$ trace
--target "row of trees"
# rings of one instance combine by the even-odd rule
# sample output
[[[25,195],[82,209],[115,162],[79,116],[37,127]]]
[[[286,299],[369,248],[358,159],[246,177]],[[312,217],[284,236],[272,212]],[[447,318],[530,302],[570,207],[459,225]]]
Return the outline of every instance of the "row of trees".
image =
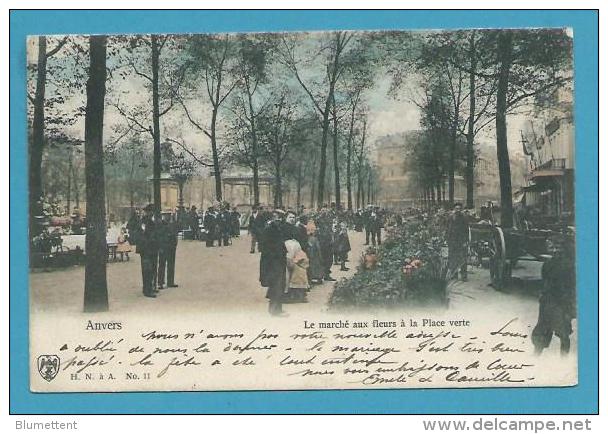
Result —
[[[309,202],[321,204],[326,201],[328,176],[334,182],[333,198],[336,203],[346,202],[349,208],[362,200],[372,167],[369,161],[366,141],[368,126],[364,91],[373,85],[374,59],[365,43],[373,42],[371,37],[343,32],[325,35],[249,35],[133,36],[108,38],[108,108],[122,119],[121,123],[112,125],[112,134],[106,145],[107,163],[124,165],[114,157],[124,145],[123,155],[138,146],[143,155],[151,142],[153,158],[154,202],[160,207],[161,138],[177,147],[179,154],[200,166],[207,167],[214,177],[216,198],[222,200],[222,174],[233,164],[249,167],[253,174],[253,200],[259,203],[259,178],[261,169],[270,172],[275,180],[274,205],[282,205],[284,177],[295,183],[299,199],[302,185],[315,185]],[[87,52],[82,38],[68,37],[60,40],[46,58],[65,51],[55,62],[54,70],[46,69],[46,63],[30,63],[32,73],[37,73],[36,85],[31,79],[33,124],[30,169],[31,190],[30,205],[33,209],[42,192],[42,152],[47,142],[65,142],[65,129],[56,134],[48,128],[38,141],[44,128],[38,121],[43,118],[48,126],[52,117],[65,127],[73,124],[84,111],[83,107],[67,110],[83,90]],[[183,137],[183,119],[201,136],[186,142]],[[38,42],[38,53],[46,51],[47,39],[41,36]],[[53,101],[56,105],[56,115],[51,116],[43,110]],[[48,94],[41,82],[57,83]],[[207,142],[210,152],[200,150]],[[328,163],[333,163],[332,173],[328,174]]]
[[[37,61],[30,60],[30,208],[32,217],[43,190],[43,155],[53,153],[52,143],[63,143],[71,154],[82,147],[82,138],[66,134],[84,114],[85,120],[84,148],[87,209],[87,272],[85,305],[102,306],[105,286],[105,212],[104,162],[109,168],[118,161],[128,168],[131,204],[135,201],[137,172],[150,166],[142,158],[150,151],[155,207],[160,212],[160,171],[175,169],[184,183],[195,167],[208,167],[215,179],[216,199],[222,200],[222,173],[235,163],[252,169],[255,202],[259,202],[259,179],[262,169],[274,175],[274,205],[281,206],[285,179],[295,183],[299,204],[303,184],[312,186],[310,203],[324,204],[330,190],[336,203],[352,208],[369,200],[376,175],[368,158],[370,91],[388,70],[392,76],[392,92],[405,91],[420,108],[422,135],[409,160],[427,194],[443,195],[439,181],[448,178],[448,201],[454,200],[454,175],[462,164],[467,178],[467,205],[473,206],[474,137],[487,126],[494,124],[500,173],[502,224],[510,225],[512,209],[506,117],[535,97],[565,86],[571,78],[571,38],[562,30],[476,30],[418,34],[398,32],[367,33],[335,32],[316,34],[190,35],[37,38]],[[72,161],[66,190],[80,193]],[[163,161],[162,143],[175,145],[177,152],[166,153]],[[196,139],[184,139],[184,125],[189,123]],[[104,123],[104,109],[114,114],[112,124]],[[78,97],[86,92],[86,103]]]
[[[420,107],[422,134],[414,149],[409,168],[419,173],[418,180],[424,196],[431,199],[445,196],[442,187],[447,178],[449,204],[454,202],[454,172],[464,173],[467,187],[466,206],[473,208],[475,149],[476,137],[485,129],[493,127],[496,137],[496,152],[500,177],[501,221],[504,226],[511,226],[513,214],[509,152],[507,140],[507,116],[527,110],[537,99],[544,99],[561,87],[569,85],[572,79],[572,40],[565,29],[535,29],[531,30],[474,30],[432,33],[421,37],[408,37],[409,56],[393,68],[393,84],[396,89],[403,85],[403,70],[422,77],[419,92],[412,92],[412,100]]]

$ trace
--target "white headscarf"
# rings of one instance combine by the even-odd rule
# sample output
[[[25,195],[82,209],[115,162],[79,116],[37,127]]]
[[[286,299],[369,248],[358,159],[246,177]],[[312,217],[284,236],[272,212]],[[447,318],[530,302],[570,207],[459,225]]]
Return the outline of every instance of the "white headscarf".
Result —
[[[286,257],[290,259],[293,259],[298,252],[301,251],[301,247],[299,242],[295,240],[291,239],[285,241],[285,246],[287,250]]]

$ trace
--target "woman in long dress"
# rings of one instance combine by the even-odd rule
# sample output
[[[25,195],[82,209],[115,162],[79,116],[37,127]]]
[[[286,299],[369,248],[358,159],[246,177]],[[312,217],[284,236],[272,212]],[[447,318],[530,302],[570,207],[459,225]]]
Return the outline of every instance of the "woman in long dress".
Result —
[[[308,237],[308,250],[309,264],[308,273],[309,281],[313,284],[317,284],[322,283],[324,274],[323,269],[320,244],[317,235],[317,228],[313,220],[310,218],[306,226]]]
[[[307,255],[302,249],[300,243],[293,239],[285,241],[287,251],[286,255],[287,263],[287,277],[286,292],[284,302],[289,303],[299,303],[306,302],[306,294],[309,289],[307,270],[309,266],[309,261]]]

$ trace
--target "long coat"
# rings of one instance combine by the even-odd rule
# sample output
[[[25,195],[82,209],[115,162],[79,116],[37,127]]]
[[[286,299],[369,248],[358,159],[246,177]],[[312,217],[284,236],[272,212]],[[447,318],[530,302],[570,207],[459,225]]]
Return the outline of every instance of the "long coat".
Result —
[[[287,267],[290,273],[289,276],[289,288],[294,289],[309,289],[307,270],[309,266],[309,259],[303,251],[299,251],[293,259],[287,258]]]
[[[322,279],[324,276],[324,269],[322,263],[322,258],[320,244],[315,234],[309,236],[308,241],[309,272],[311,279]]]
[[[542,348],[548,347],[553,334],[561,338],[568,337],[573,331],[571,323],[572,319],[576,317],[576,283],[574,254],[569,257],[560,255],[551,259],[543,264],[542,270],[543,288],[539,302],[539,314],[537,324],[533,330],[531,337],[535,346]]]
[[[267,224],[261,235],[260,252],[261,250],[260,265],[260,281],[261,285],[269,289],[267,293],[266,297],[270,299],[276,299],[281,298],[285,288],[287,259],[286,261],[286,255],[287,251],[285,245],[284,233],[281,222],[274,221]]]

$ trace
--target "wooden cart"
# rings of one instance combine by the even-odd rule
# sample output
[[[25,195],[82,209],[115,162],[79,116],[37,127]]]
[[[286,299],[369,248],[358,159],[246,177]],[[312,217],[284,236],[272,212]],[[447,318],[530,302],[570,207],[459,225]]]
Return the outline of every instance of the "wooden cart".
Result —
[[[471,224],[470,229],[470,246],[473,256],[478,256],[480,263],[485,256],[489,261],[490,276],[493,287],[501,291],[510,280],[513,268],[520,261],[527,261],[544,262],[552,257],[547,248],[547,241],[553,237],[573,237],[569,234],[551,229],[541,229],[521,230],[513,228],[505,228],[488,224]]]

